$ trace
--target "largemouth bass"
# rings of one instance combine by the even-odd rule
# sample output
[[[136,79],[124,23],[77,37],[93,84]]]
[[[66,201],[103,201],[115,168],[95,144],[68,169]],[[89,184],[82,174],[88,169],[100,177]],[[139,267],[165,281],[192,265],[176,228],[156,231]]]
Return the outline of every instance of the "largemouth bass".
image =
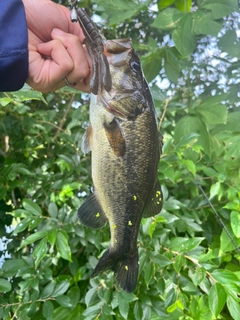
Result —
[[[117,40],[109,40],[104,43],[104,54],[108,61],[111,78],[111,88],[106,90],[104,86],[98,85],[97,94],[91,94],[90,109],[90,125],[83,137],[82,148],[83,153],[92,152],[92,178],[95,191],[87,198],[78,211],[79,219],[83,225],[94,228],[102,228],[108,221],[110,225],[111,239],[109,248],[104,252],[92,274],[93,277],[108,269],[114,271],[116,279],[121,288],[130,293],[136,288],[139,266],[137,244],[137,239],[142,217],[149,217],[157,214],[161,211],[163,199],[161,189],[157,178],[158,166],[161,152],[162,138],[157,129],[157,123],[153,101],[148,85],[143,74],[139,58],[134,50],[130,39],[121,39]]]

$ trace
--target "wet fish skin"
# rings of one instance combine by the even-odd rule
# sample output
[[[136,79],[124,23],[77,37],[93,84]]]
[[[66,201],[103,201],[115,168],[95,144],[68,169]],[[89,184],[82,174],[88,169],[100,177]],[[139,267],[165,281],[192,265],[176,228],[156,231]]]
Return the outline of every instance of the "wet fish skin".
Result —
[[[82,224],[94,228],[101,228],[108,221],[110,225],[111,238],[110,245],[100,259],[92,275],[95,276],[104,271],[110,269],[114,271],[116,279],[122,289],[131,293],[136,287],[138,275],[138,261],[137,238],[142,217],[149,217],[159,213],[162,207],[162,192],[157,178],[158,166],[161,151],[162,139],[158,132],[154,105],[148,85],[143,75],[139,59],[132,46],[130,39],[107,40],[104,45],[106,56],[109,63],[112,80],[112,89],[108,92],[104,89],[96,95],[91,94],[90,111],[90,125],[84,136],[82,146],[83,152],[92,151],[92,176],[94,188],[94,193],[89,196],[78,210],[78,215]]]

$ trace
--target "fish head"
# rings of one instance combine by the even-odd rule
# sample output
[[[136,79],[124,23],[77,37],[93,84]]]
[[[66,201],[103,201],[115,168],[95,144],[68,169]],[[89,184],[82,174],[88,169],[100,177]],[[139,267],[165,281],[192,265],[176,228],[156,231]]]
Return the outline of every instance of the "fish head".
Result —
[[[107,58],[109,64],[112,81],[112,89],[108,92],[104,91],[101,94],[106,106],[111,113],[119,118],[130,120],[135,120],[137,116],[153,105],[151,94],[147,83],[144,77],[139,57],[134,49],[133,50],[131,39],[127,38],[125,39],[109,40],[104,43],[104,53]]]

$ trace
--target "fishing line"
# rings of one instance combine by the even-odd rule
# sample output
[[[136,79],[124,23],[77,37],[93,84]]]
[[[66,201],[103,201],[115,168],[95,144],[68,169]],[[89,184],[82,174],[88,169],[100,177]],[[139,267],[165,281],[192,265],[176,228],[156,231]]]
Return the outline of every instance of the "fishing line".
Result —
[[[207,196],[205,192],[199,183],[197,183],[197,185],[206,199],[208,203],[212,209],[219,223],[225,231],[227,234],[229,238],[233,244],[236,250],[240,253],[240,249],[236,242],[235,241],[227,228],[222,220],[220,216],[215,209],[213,205]]]

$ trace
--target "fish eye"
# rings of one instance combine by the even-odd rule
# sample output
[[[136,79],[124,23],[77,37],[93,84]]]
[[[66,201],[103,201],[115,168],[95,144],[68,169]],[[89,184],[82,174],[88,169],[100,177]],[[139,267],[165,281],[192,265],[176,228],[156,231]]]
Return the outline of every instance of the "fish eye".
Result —
[[[136,70],[136,72],[141,70],[141,66],[140,63],[134,60],[131,60],[130,62],[130,66],[135,72]]]

